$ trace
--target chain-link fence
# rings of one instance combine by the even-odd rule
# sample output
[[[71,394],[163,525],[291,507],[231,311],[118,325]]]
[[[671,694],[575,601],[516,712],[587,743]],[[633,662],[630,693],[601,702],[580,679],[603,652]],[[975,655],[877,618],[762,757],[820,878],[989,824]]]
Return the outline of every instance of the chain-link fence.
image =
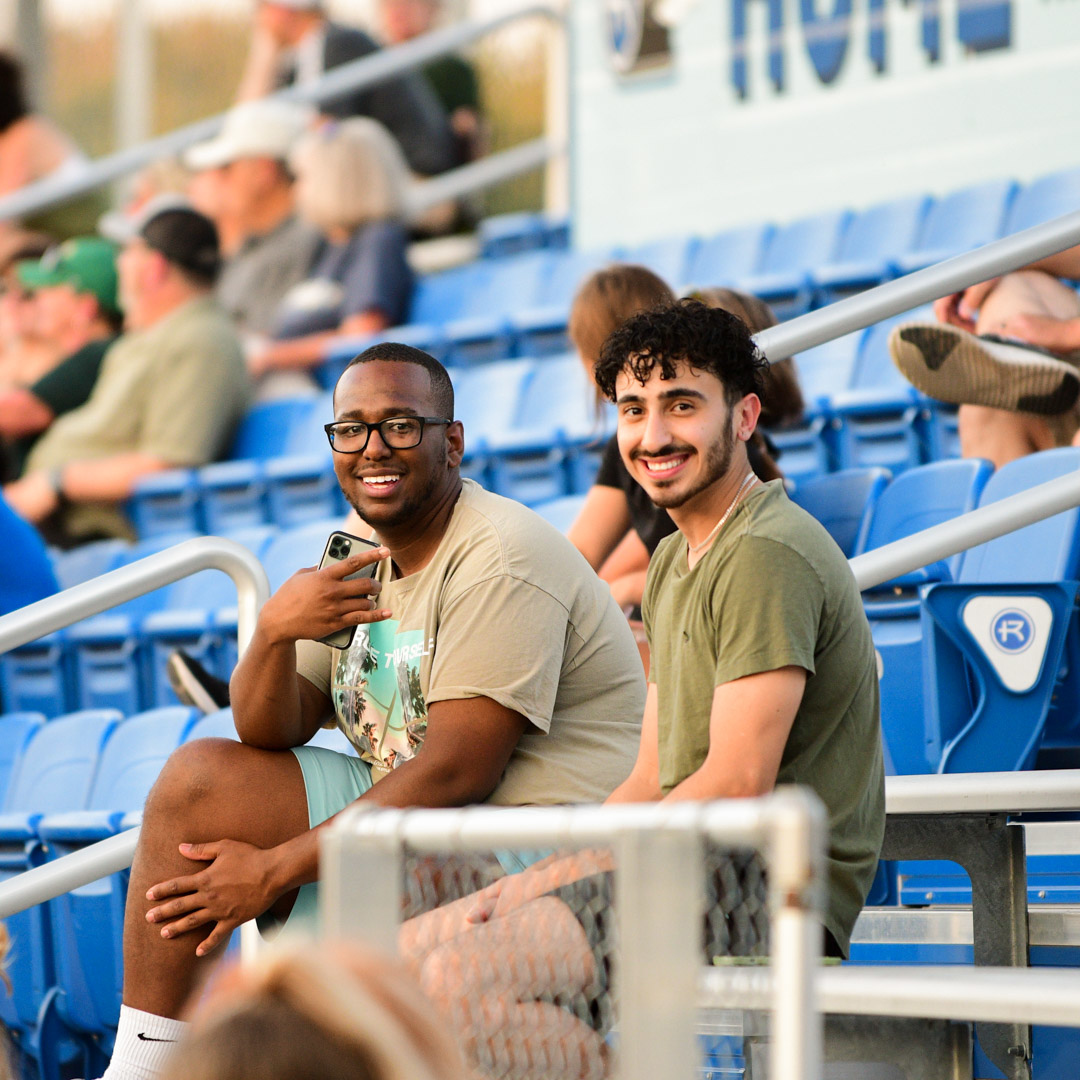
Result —
[[[616,808],[379,812],[353,815],[332,832],[323,853],[323,925],[330,936],[359,936],[385,947],[389,936],[433,1003],[457,1035],[474,1074],[494,1080],[581,1080],[599,1078],[722,1076],[744,1067],[751,1042],[769,1028],[765,1017],[740,1010],[697,1010],[697,979],[703,966],[770,963],[786,971],[790,995],[784,1029],[794,1049],[778,1060],[798,1063],[797,1071],[771,1070],[775,1078],[810,1076],[819,1050],[808,990],[811,958],[821,940],[813,881],[819,853],[814,803],[791,794],[757,802],[710,807]],[[784,829],[801,837],[776,843]]]

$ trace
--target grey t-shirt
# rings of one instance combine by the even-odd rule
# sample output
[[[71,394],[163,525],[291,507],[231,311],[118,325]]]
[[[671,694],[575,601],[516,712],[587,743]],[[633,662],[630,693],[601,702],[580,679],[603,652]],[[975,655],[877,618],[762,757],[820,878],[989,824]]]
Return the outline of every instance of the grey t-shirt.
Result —
[[[316,229],[294,216],[290,216],[267,232],[246,238],[237,252],[226,262],[216,285],[216,299],[243,333],[270,335],[275,327],[281,302],[290,289],[308,276],[323,244],[322,236]]]
[[[315,642],[297,642],[298,672],[332,700],[339,725],[377,777],[421,751],[430,703],[485,696],[524,716],[530,722],[489,802],[502,805],[601,802],[629,773],[636,757],[645,692],[644,674],[631,631],[608,590],[566,538],[530,510],[466,480],[446,532],[434,557],[421,572],[391,580],[388,562],[380,568],[381,602],[394,613],[393,619],[358,629],[351,648],[343,652]]]

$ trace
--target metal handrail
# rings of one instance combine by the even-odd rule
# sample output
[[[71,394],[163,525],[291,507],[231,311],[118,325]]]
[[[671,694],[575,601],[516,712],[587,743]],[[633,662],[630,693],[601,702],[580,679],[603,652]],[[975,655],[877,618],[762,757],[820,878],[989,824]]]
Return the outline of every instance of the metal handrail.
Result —
[[[564,14],[551,3],[532,3],[485,20],[466,20],[402,44],[386,48],[327,72],[315,83],[288,87],[268,96],[275,100],[303,104],[316,104],[347,92],[365,89],[467,46],[507,24],[528,17],[542,17],[561,22]],[[76,176],[58,180],[47,177],[0,200],[0,221],[26,216],[95,189],[138,170],[161,158],[175,156],[193,145],[216,136],[228,115],[226,111],[92,162]],[[419,181],[410,200],[434,206],[421,191],[430,181]],[[491,157],[512,162],[514,149]]]
[[[860,590],[872,588],[894,578],[1054,515],[1080,506],[1080,471],[1047,482],[853,558],[848,561]]]
[[[1080,770],[1047,770],[1034,772],[1009,772],[905,775],[887,777],[886,782],[886,814],[893,815],[984,814],[1065,811],[1080,810]]]
[[[754,339],[770,361],[777,361],[986,280],[993,278],[1080,244],[1080,210],[987,244],[974,250],[880,285],[760,332]]]
[[[241,653],[250,642],[260,610],[271,592],[266,572],[254,554],[234,541],[211,536],[194,538],[18,610],[0,618],[0,654],[141,595],[206,569],[218,569],[229,575],[238,590],[238,643]],[[0,918],[4,918],[131,865],[140,830],[137,827],[14,877],[0,886]]]

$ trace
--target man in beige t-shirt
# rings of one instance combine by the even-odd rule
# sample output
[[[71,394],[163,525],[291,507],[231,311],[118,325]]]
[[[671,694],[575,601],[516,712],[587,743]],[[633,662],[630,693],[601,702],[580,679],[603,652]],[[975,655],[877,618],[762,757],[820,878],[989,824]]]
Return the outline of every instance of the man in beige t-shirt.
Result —
[[[150,205],[131,227],[117,264],[126,331],[107,353],[88,401],[56,420],[31,451],[21,477],[4,488],[5,498],[20,515],[36,525],[49,542],[65,547],[109,536],[134,536],[121,507],[140,477],[167,468],[200,466],[220,456],[249,401],[249,384],[238,335],[211,296],[220,265],[217,231],[210,220],[187,205],[174,201]]]
[[[453,417],[453,391],[445,369],[429,356],[405,345],[376,345],[355,359],[335,388],[335,422],[328,426],[337,477],[348,500],[383,544],[321,570],[300,570],[263,607],[251,644],[233,675],[229,694],[241,742],[202,740],[183,746],[171,757],[148,800],[128,894],[124,956],[124,1005],[108,1080],[149,1080],[160,1066],[160,1042],[178,1038],[184,1027],[176,1018],[200,971],[199,958],[223,943],[238,924],[266,912],[292,920],[312,912],[319,826],[355,800],[382,806],[449,806],[486,801],[504,804],[600,801],[629,773],[635,758],[645,697],[643,673],[632,634],[609,592],[567,540],[530,511],[460,478],[464,431]],[[361,757],[305,745],[322,726],[337,723],[353,741]],[[314,642],[347,626],[358,627],[351,646],[340,652]],[[377,563],[377,581],[345,578]]]

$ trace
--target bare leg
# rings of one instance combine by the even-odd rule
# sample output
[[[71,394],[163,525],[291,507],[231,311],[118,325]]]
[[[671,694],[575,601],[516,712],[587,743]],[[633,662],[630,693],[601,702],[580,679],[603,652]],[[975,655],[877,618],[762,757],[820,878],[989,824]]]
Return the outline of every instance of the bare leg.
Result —
[[[982,457],[999,466],[1028,454],[1068,443],[1059,434],[1060,427],[1037,415],[965,404],[959,410],[959,431],[963,457]],[[980,334],[998,333],[1017,314],[1040,315],[1062,320],[1080,317],[1080,297],[1054,277],[1038,271],[1021,271],[1005,276],[983,303],[975,331]]]
[[[124,1005],[175,1019],[198,978],[208,967],[207,958],[197,959],[194,950],[210,929],[163,940],[159,926],[147,923],[145,916],[152,904],[145,899],[149,887],[175,876],[193,873],[196,865],[179,854],[179,843],[232,839],[267,848],[292,838],[309,828],[305,789],[299,764],[293,753],[262,751],[225,739],[203,739],[184,745],[171,756],[149,796],[128,890],[124,936]],[[289,910],[296,895],[283,898],[283,907]]]
[[[481,1070],[517,1080],[539,1080],[556,1076],[585,1080],[598,1080],[607,1072],[606,1048],[597,1032],[565,1009],[537,999],[558,994],[570,995],[584,991],[594,979],[594,959],[581,926],[564,903],[552,897],[543,897],[468,931],[435,949],[422,964],[421,984],[428,995],[456,1027],[467,1055]]]

